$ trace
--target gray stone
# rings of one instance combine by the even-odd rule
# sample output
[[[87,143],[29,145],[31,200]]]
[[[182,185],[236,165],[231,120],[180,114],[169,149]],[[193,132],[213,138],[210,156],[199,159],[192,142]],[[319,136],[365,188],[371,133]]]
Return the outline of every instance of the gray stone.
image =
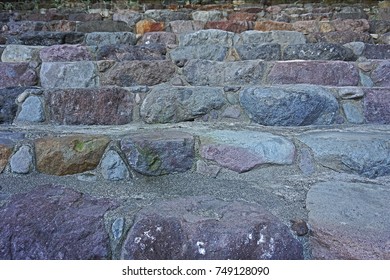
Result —
[[[141,45],[137,46],[127,45],[108,45],[102,46],[98,48],[96,56],[97,56],[97,60],[112,60],[116,61],[137,60],[164,60],[165,58],[166,48],[160,45],[154,44],[147,45]]]
[[[273,60],[280,60],[281,58],[281,47],[279,44],[273,43],[267,43],[269,44],[249,45],[244,45],[238,46],[235,48],[241,59],[242,60],[252,60],[259,59],[272,61]]]
[[[0,259],[5,260],[17,259],[22,260],[58,260],[62,259],[77,260],[107,259],[111,258],[110,240],[104,224],[104,214],[116,206],[113,201],[106,199],[97,199],[64,187],[48,185],[35,187],[27,193],[12,195],[6,205],[0,208]]]
[[[94,46],[113,45],[122,44],[135,45],[136,41],[136,36],[134,33],[128,32],[92,32],[94,33],[90,33],[86,34],[85,43],[90,46]]]
[[[39,60],[39,51],[40,51],[42,47],[36,46],[13,45],[7,45],[4,50],[1,56],[1,61],[4,62],[31,62],[35,61],[38,62]]]
[[[308,192],[306,204],[309,211],[309,222],[311,230],[310,243],[312,250],[312,254],[314,259],[340,260],[345,259],[358,259],[365,260],[369,259],[384,260],[390,259],[390,224],[388,204],[390,200],[390,192],[388,186],[376,184],[362,183],[350,183],[338,181],[324,182],[315,184]]]
[[[200,21],[208,22],[209,21],[218,21],[223,20],[224,16],[223,12],[222,11],[212,10],[210,11],[196,11],[192,13],[192,16],[193,20]]]
[[[190,134],[174,131],[163,130],[165,131],[160,131],[137,134],[125,137],[121,141],[121,150],[125,153],[131,167],[136,171],[145,175],[156,176],[187,171],[192,168],[195,154],[194,153],[194,137]]]
[[[176,34],[187,33],[191,33],[197,31],[203,30],[204,28],[205,22],[199,21],[187,21],[180,20],[176,21],[173,21],[169,22],[169,26],[171,31]]]
[[[307,37],[308,42],[312,43],[323,42],[333,43],[340,44],[345,44],[353,42],[358,42],[371,43],[372,41],[372,37],[367,33],[362,32],[346,31],[334,31],[330,32],[327,32],[323,33],[317,32],[308,34]]]
[[[315,160],[320,164],[333,170],[358,174],[366,177],[373,178],[390,174],[390,135],[383,133],[343,132],[324,131],[322,132],[316,132],[306,133],[299,136],[299,140],[306,144],[313,151]]]
[[[254,122],[264,125],[273,126],[300,126],[317,124],[324,125],[335,123],[334,122],[339,110],[338,102],[329,90],[321,87],[308,85],[298,85],[294,86],[274,87],[253,87],[243,90],[240,94],[240,102],[245,111]]]
[[[358,57],[362,55],[365,48],[365,43],[361,42],[351,42],[343,45],[345,46],[343,47],[349,48],[354,54],[354,55]]]
[[[219,30],[210,29],[208,30],[201,30],[196,32],[190,33],[184,33],[179,36],[179,45],[182,46],[205,45],[217,45],[225,47],[229,47],[233,46],[233,42],[236,35],[232,32],[225,31]]]
[[[357,87],[342,87],[338,89],[338,94],[341,98],[346,100],[353,99],[358,99],[363,97],[364,96],[364,92],[361,88]]]
[[[315,173],[316,169],[315,163],[313,158],[309,149],[304,147],[300,149],[299,159],[298,164],[300,169],[305,176],[309,176]]]
[[[379,36],[378,41],[378,43],[383,44],[388,44],[389,46],[390,42],[390,32],[383,34]]]
[[[386,44],[379,45],[371,44],[366,44],[365,49],[362,55],[368,59],[390,59],[390,45]]]
[[[198,160],[196,164],[196,172],[200,173],[201,174],[213,177],[217,177],[217,176],[221,169],[221,167],[217,165],[208,164],[201,160]]]
[[[303,259],[302,245],[293,237],[288,228],[270,213],[258,205],[236,201],[230,202],[208,197],[191,197],[189,198],[180,198],[169,201],[161,201],[143,209],[136,215],[134,223],[127,236],[122,248],[121,259],[129,259],[138,260],[145,259],[168,260],[226,260],[231,259],[235,260],[284,259]]]
[[[204,86],[208,86],[245,85],[260,84],[265,71],[265,65],[263,61],[259,60],[228,62],[219,62],[204,60],[191,60],[183,67],[183,73],[187,80],[191,85]]]
[[[41,49],[40,53],[40,57],[43,62],[48,62],[75,61],[92,60],[92,56],[87,47],[80,45],[75,45],[66,44],[62,45],[56,45],[48,47]]]
[[[143,15],[138,12],[130,10],[119,10],[113,14],[113,20],[116,21],[120,21],[125,22],[133,31],[137,22],[143,19]]]
[[[22,34],[19,38],[21,44],[25,45],[34,46],[46,46],[66,44],[78,44],[83,43],[84,39],[84,33],[76,32],[55,32],[41,31],[35,32],[37,31],[27,32]]]
[[[390,60],[387,60],[380,62],[377,67],[373,71],[371,75],[372,80],[375,86],[378,87],[390,87]]]
[[[364,109],[364,114],[367,122],[372,123],[386,124],[390,124],[390,88],[377,88],[375,89],[365,89],[365,95],[363,103]]]
[[[151,86],[166,82],[170,80],[173,76],[175,72],[175,65],[169,60],[164,60],[142,61],[134,60],[136,61],[131,61],[119,62],[104,72],[100,74],[101,84],[104,85],[115,85],[123,87],[142,85]]]
[[[107,180],[116,181],[123,180],[129,178],[130,173],[129,172],[126,165],[120,156],[117,152],[113,150],[109,150],[104,156],[101,162],[101,170],[103,177]]]
[[[190,46],[178,47],[171,51],[170,54],[171,60],[176,61],[187,59],[201,59],[206,60],[223,61],[227,54],[228,48],[226,47],[215,45],[196,45],[194,46]]]
[[[121,218],[117,218],[112,224],[112,226],[111,228],[113,236],[115,240],[119,240],[122,236],[124,228],[125,219],[122,216]]]
[[[370,77],[362,72],[363,71],[359,71],[360,81],[361,85],[364,87],[370,88],[374,86],[374,83]]]
[[[284,165],[293,163],[295,156],[295,145],[285,138],[268,133],[255,132],[249,131],[237,131],[217,130],[212,132],[201,135],[201,145],[200,153],[203,158],[217,162],[219,165],[240,173],[248,171],[262,164],[277,164]]]
[[[306,40],[305,37],[302,33],[294,31],[271,31],[267,32],[255,31],[252,30],[243,32],[236,38],[235,43],[235,47],[242,44],[247,45],[257,45],[267,43],[276,43],[282,45],[306,44]]]
[[[146,97],[141,107],[140,114],[143,120],[148,123],[167,123],[193,120],[206,114],[215,109],[220,109],[226,102],[222,90],[220,89],[205,87],[178,87],[160,86],[153,89]]]
[[[241,113],[241,107],[239,106],[230,106],[225,109],[222,114],[222,117],[234,119],[238,119],[240,117]]]
[[[345,86],[357,86],[359,82],[359,71],[354,63],[341,61],[282,61],[280,62],[276,62],[268,75],[268,79],[271,84],[311,84],[322,85]]]
[[[341,11],[334,14],[334,18],[345,19],[353,19],[357,20],[362,19],[367,19],[368,17],[366,13],[364,12],[363,8],[359,7],[350,6],[346,6],[341,9]]]
[[[26,145],[22,145],[15,154],[11,157],[10,162],[11,171],[14,173],[22,174],[26,174],[30,172],[32,170],[33,166],[33,159],[32,152],[30,147]]]
[[[108,32],[106,33],[113,32],[111,33],[120,32],[127,32],[132,30],[132,27],[127,25],[125,22],[118,21],[104,20],[93,21],[89,20],[91,21],[82,22],[78,22],[77,24],[76,31],[88,34],[96,32]]]
[[[16,116],[18,108],[18,105],[16,104],[16,100],[20,94],[24,92],[26,88],[24,87],[15,87],[13,88],[0,88],[0,124],[6,123],[8,124],[13,122]]]
[[[390,32],[390,21],[388,20],[370,20],[369,22],[370,30],[369,28],[369,33],[374,34],[383,34],[389,32]]]
[[[171,46],[176,45],[176,41],[177,39],[175,34],[171,32],[165,32],[161,31],[159,32],[148,32],[143,35],[140,41],[141,44],[147,45],[160,44],[166,46]]]
[[[350,102],[346,102],[342,104],[342,107],[347,120],[350,123],[356,124],[360,124],[364,123],[364,118],[362,105],[360,103],[351,101]]]
[[[41,86],[44,88],[81,88],[98,87],[99,82],[96,63],[89,61],[81,61],[77,62],[43,62],[41,68],[40,74],[41,82]]]
[[[337,44],[326,43],[322,43],[308,44],[290,45],[285,48],[283,52],[283,59],[286,60],[341,60],[348,61],[355,60],[356,58],[351,50]]]
[[[153,10],[149,10],[145,11],[144,16],[145,18],[154,20],[158,22],[168,22],[178,20],[190,20],[191,16],[189,12],[184,11],[162,10],[157,10],[151,9]]]
[[[21,110],[16,119],[17,121],[36,122],[41,122],[45,121],[45,112],[43,104],[40,98],[36,96],[28,96],[24,102],[23,102]]]

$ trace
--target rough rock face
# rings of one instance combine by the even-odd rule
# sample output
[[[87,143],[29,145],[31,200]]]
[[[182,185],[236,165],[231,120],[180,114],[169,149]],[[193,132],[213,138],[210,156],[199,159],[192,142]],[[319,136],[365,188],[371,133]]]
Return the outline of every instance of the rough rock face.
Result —
[[[6,62],[0,62],[0,88],[22,86],[32,86],[37,84],[38,77],[34,69],[29,66],[29,63],[23,62],[10,63]]]
[[[111,252],[108,233],[106,232],[103,219],[105,212],[114,207],[114,203],[105,199],[96,199],[64,187],[47,185],[36,188],[27,193],[13,195],[5,205],[0,208],[0,259],[5,260],[15,259],[26,260],[38,259],[42,260],[67,259],[107,259],[111,258]]]
[[[97,54],[97,60],[113,60],[117,61],[134,60],[161,60],[165,59],[165,55],[166,51],[165,47],[157,44],[150,44],[146,45],[135,46],[123,45],[106,45],[99,48]]]
[[[318,86],[304,85],[296,85],[298,86],[275,87],[259,87],[247,88],[240,93],[240,102],[244,109],[252,120],[257,123],[264,125],[270,125],[287,126],[296,125],[301,126],[315,124],[329,124],[333,123],[338,113],[339,106],[337,101],[333,95],[327,90]]]
[[[87,136],[64,136],[59,138],[53,138],[49,137],[45,138],[41,138],[35,141],[36,162],[37,170],[43,173],[60,176],[85,172],[86,171],[95,169],[99,163],[106,147],[110,141],[107,137]]]
[[[390,222],[388,212],[388,202],[390,199],[390,193],[388,187],[376,184],[350,183],[333,181],[320,183],[313,186],[308,193],[307,198],[307,205],[309,212],[309,222],[311,229],[310,244],[311,242],[313,258],[318,259],[371,259],[386,260],[390,259]]]
[[[17,111],[18,107],[15,101],[17,98],[19,94],[23,93],[26,88],[24,87],[14,87],[10,88],[0,88],[0,124],[5,123],[12,123],[16,116]]]
[[[121,150],[125,153],[131,167],[138,172],[142,174],[154,176],[162,175],[179,172],[184,172],[192,168],[195,154],[194,153],[194,139],[192,135],[185,133],[173,131],[161,131],[159,132],[155,132],[132,135],[122,139],[121,144]]]
[[[93,32],[87,34],[85,40],[86,45],[91,46],[101,46],[108,45],[123,44],[134,45],[136,42],[136,36],[134,33],[128,32]]]
[[[163,201],[145,208],[138,213],[125,241],[123,246],[121,258],[126,259],[162,259],[169,260],[188,259],[217,259],[221,260],[231,259],[235,260],[244,259],[303,259],[302,246],[291,234],[286,226],[281,223],[278,219],[260,206],[241,202],[229,202],[207,197],[193,197],[191,198],[181,198],[170,201]]]
[[[353,52],[349,49],[344,47],[337,44],[323,43],[318,43],[314,44],[310,44],[292,45],[287,46],[284,50],[283,55],[284,60],[295,60],[299,59],[310,60],[343,60],[347,61],[354,60]]]
[[[212,110],[221,108],[225,103],[225,99],[222,90],[213,88],[203,87],[169,87],[161,86],[153,89],[146,97],[142,105],[140,113],[144,121],[148,123],[163,123],[178,122],[192,120],[206,114]]]
[[[71,61],[75,61],[92,60],[92,56],[86,47],[81,45],[72,45],[66,44],[64,45],[56,45],[48,47],[41,49],[40,53],[40,57],[43,62],[50,62]]]
[[[131,122],[134,103],[133,95],[125,89],[113,87],[114,88],[74,89],[60,89],[46,90],[44,95],[49,108],[49,120],[57,124],[76,125],[83,124],[92,125],[125,124]]]
[[[365,95],[363,105],[364,103],[364,114],[367,121],[371,123],[390,124],[390,90],[385,88],[383,89],[377,88],[379,89],[365,89]]]

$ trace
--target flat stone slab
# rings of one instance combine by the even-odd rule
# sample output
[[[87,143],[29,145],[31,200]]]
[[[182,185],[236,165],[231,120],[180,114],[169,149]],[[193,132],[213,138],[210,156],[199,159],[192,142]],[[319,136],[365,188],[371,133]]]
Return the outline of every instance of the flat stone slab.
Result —
[[[386,124],[390,124],[390,88],[376,88],[368,89],[363,89],[365,94],[363,103],[364,109],[364,115],[367,122],[372,123]]]
[[[44,48],[40,50],[40,59],[44,62],[58,62],[73,61],[77,61],[92,60],[92,56],[87,47],[80,45],[75,45],[66,44],[62,45],[55,45]]]
[[[277,164],[281,165],[288,164],[292,164],[295,158],[295,145],[286,138],[269,133],[245,131],[237,131],[217,130],[215,131],[201,135],[201,142],[200,153],[203,158],[213,161],[224,167],[240,173],[248,171],[262,164]]]
[[[4,206],[0,207],[0,260],[7,260],[15,259],[24,260],[59,260],[63,259],[74,260],[103,259],[111,259],[110,239],[104,224],[104,214],[109,210],[115,207],[115,203],[106,199],[97,199],[70,189],[58,186],[47,185],[38,187],[27,193],[13,195]]]
[[[249,259],[253,260],[260,259],[303,259],[302,245],[292,235],[286,226],[280,222],[277,218],[258,205],[241,202],[228,202],[208,197],[191,197],[159,202],[143,209],[138,213],[123,245],[121,258],[137,260],[145,259],[184,260],[216,259],[221,260],[234,259],[232,260]]]
[[[250,118],[250,119],[259,124],[271,126],[300,126],[316,124],[328,125],[333,123],[338,114],[339,106],[336,99],[329,90],[318,86],[310,85],[292,85],[294,86],[252,87],[244,89],[240,94],[240,101],[241,105]]]
[[[343,132],[330,131],[316,132],[304,133],[297,138],[313,150],[315,160],[320,164],[333,170],[345,172],[355,173],[366,177],[373,178],[390,174],[390,134],[384,133]]]
[[[194,147],[195,143],[194,138],[191,134],[174,131],[162,131],[158,132],[150,132],[128,136],[121,140],[121,149],[125,154],[130,165],[135,171],[145,175],[155,176],[188,171],[193,166],[195,154]]]
[[[390,214],[389,210],[390,192],[388,186],[359,183],[349,183],[337,181],[319,183],[313,186],[308,193],[307,198],[307,207],[309,211],[309,223],[311,230],[310,242],[312,249],[312,254],[314,259],[369,259],[386,260],[390,259]]]

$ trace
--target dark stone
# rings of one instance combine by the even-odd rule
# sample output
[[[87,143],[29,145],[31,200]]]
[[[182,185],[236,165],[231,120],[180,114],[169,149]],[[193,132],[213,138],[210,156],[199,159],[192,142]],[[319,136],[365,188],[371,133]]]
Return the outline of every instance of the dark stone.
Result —
[[[366,44],[362,55],[368,59],[390,59],[390,45],[385,44],[379,45],[370,44]]]
[[[71,125],[78,125],[82,124],[89,125],[118,125],[128,123],[132,121],[133,106],[135,102],[132,94],[124,89],[114,87],[110,88],[76,89],[64,89],[46,90],[44,95],[47,104],[49,104],[49,119],[56,124]]]
[[[144,45],[155,44],[160,44],[166,46],[172,46],[176,44],[177,39],[175,34],[171,32],[167,32],[162,31],[158,32],[151,32],[145,33],[142,37],[140,41],[140,43]]]
[[[16,100],[19,94],[20,94],[27,88],[19,87],[15,87],[13,88],[0,88],[0,124],[5,123],[10,124],[8,123],[12,123],[16,116],[17,111],[18,109],[18,105],[16,104]]]
[[[157,10],[158,9],[154,9],[152,10],[146,10],[144,14],[145,18],[154,20],[158,22],[167,22],[179,20],[191,20],[191,15],[189,11],[178,11],[161,9]]]
[[[97,53],[97,60],[113,60],[117,61],[134,60],[164,60],[165,58],[166,48],[161,45],[155,44],[148,45],[141,45],[137,46],[125,45],[107,45],[99,47]]]
[[[105,21],[97,20],[99,21],[94,21],[80,22],[77,27],[77,32],[87,33],[98,32],[129,32],[133,31],[133,28],[129,27],[125,22],[118,21],[104,20]]]
[[[390,124],[390,88],[381,88],[383,89],[378,88],[379,89],[364,89],[365,94],[364,99],[364,115],[367,122],[372,123],[386,124]]]
[[[72,21],[84,21],[82,22],[89,21],[97,21],[102,20],[102,16],[98,13],[76,13],[68,15],[70,16],[67,18]]]
[[[4,62],[0,62],[0,88],[10,87],[25,86],[31,86],[36,85],[38,81],[38,77],[36,72],[34,68],[30,67],[29,63],[22,62],[12,63]]]
[[[340,60],[347,61],[356,60],[356,58],[351,50],[342,46],[338,44],[334,44],[321,42],[321,43],[310,44],[290,45],[285,48],[283,54],[283,59],[286,60]]]
[[[352,42],[357,42],[372,43],[372,37],[367,33],[348,31],[331,31],[333,32],[320,33],[318,32],[309,34],[306,36],[309,43],[325,42],[340,44],[344,44]]]
[[[373,21],[369,21],[370,28],[369,31],[372,34],[383,34],[389,32],[390,32],[390,20],[387,21],[383,20],[371,20]]]
[[[42,31],[40,32],[27,32],[23,34],[19,37],[20,42],[25,45],[42,46],[46,46],[66,44],[79,44],[83,42],[84,38],[84,34],[77,32],[50,32]]]
[[[100,80],[102,85],[115,85],[124,87],[128,86],[145,85],[150,86],[155,85],[166,82],[172,78],[175,72],[175,66],[172,61],[165,60],[161,61],[157,60],[151,61],[137,61],[133,61],[119,62],[105,72],[100,75],[101,79]]]
[[[195,154],[194,149],[194,138],[192,135],[185,133],[173,131],[162,131],[160,132],[154,132],[132,135],[122,139],[121,142],[121,150],[125,153],[129,163],[132,168],[141,174],[155,176],[187,171],[192,168]]]
[[[259,59],[271,61],[274,60],[280,60],[281,58],[281,47],[279,44],[273,43],[269,43],[271,44],[249,45],[242,45],[238,46],[235,48],[241,59],[242,60],[250,60]]]
[[[208,197],[191,197],[159,202],[143,209],[138,213],[123,245],[121,258],[138,260],[145,259],[168,260],[227,260],[292,259],[303,259],[302,245],[293,237],[286,226],[270,213],[258,205],[241,202],[228,202]]]
[[[334,96],[327,90],[318,86],[302,85],[297,86],[275,87],[259,87],[247,88],[240,93],[240,103],[251,119],[255,122],[263,125],[274,126],[300,126],[316,124],[327,125],[334,123],[336,117],[339,109],[338,103]]]
[[[375,86],[380,87],[390,87],[390,60],[387,60],[380,62],[377,67],[373,70],[371,74],[371,78]]]
[[[65,187],[47,185],[38,187],[27,193],[13,195],[0,210],[0,259],[7,260],[13,259],[28,260],[38,259],[43,260],[66,259],[70,260],[105,259],[111,259],[111,253],[109,237],[104,224],[104,213],[115,207],[114,202],[104,199],[96,199]]]
[[[347,62],[341,61],[285,61],[275,63],[268,76],[268,79],[271,84],[312,84],[321,85],[344,86],[357,86],[359,82],[359,73],[355,64]]]
[[[291,220],[291,229],[295,232],[297,236],[302,236],[306,235],[309,231],[307,224],[304,220]]]

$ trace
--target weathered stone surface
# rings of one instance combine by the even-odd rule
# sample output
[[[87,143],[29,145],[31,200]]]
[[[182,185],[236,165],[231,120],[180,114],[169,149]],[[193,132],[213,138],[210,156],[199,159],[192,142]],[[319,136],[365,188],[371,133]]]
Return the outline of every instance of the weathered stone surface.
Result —
[[[369,30],[369,23],[366,19],[362,19],[356,20],[349,19],[343,20],[337,19],[332,21],[332,24],[336,32],[337,31],[351,31],[359,33],[366,32],[370,31]]]
[[[356,32],[350,31],[333,31],[335,32],[319,33],[312,33],[307,35],[307,40],[311,43],[324,42],[340,44],[344,44],[352,42],[360,42],[369,43],[373,42],[371,36],[367,33]]]
[[[3,172],[4,168],[5,168],[12,153],[15,143],[19,140],[23,140],[24,138],[24,134],[20,133],[8,132],[0,132],[0,173]]]
[[[297,21],[292,23],[293,29],[295,31],[300,32],[304,34],[309,34],[315,32],[322,32],[326,32],[321,30],[321,26],[325,24],[322,22],[317,23],[317,21],[313,20],[306,20],[304,21]],[[328,27],[331,27],[330,26],[329,22],[326,22]],[[318,25],[319,23],[319,27]]]
[[[390,20],[370,20],[369,23],[370,26],[369,33],[374,34],[383,34],[389,32],[390,32]]]
[[[1,61],[4,62],[31,62],[35,61],[38,62],[39,60],[39,52],[42,47],[33,46],[15,45],[7,45],[4,50],[1,56]]]
[[[66,44],[78,44],[83,43],[84,39],[84,33],[76,32],[55,32],[41,31],[37,32],[33,31],[34,32],[27,32],[23,34],[19,37],[20,42],[25,45],[36,46],[46,46]]]
[[[256,21],[257,17],[256,13],[240,12],[233,12],[228,15],[228,20],[235,21]]]
[[[35,141],[36,163],[38,171],[43,173],[60,176],[81,173],[86,171],[95,169],[99,163],[105,149],[110,141],[108,137],[98,136],[80,136],[63,136],[58,138],[52,137],[40,138]]]
[[[85,43],[90,46],[97,46],[112,45],[123,44],[134,45],[136,42],[136,36],[134,33],[130,32],[94,32],[92,33],[87,33],[85,39]]]
[[[334,14],[335,19],[336,18],[345,19],[364,19],[368,18],[367,14],[364,11],[362,7],[352,6],[345,6],[338,12]]]
[[[177,34],[186,33],[190,33],[195,31],[199,31],[203,29],[205,24],[205,22],[199,21],[184,21],[180,20],[178,21],[171,21],[169,24],[170,29],[173,33]]]
[[[262,164],[292,164],[295,157],[295,147],[290,141],[285,138],[268,133],[253,132],[245,131],[232,131],[218,130],[201,136],[202,145],[200,151],[202,157],[216,162],[220,165],[227,168],[240,173],[248,171]]]
[[[44,107],[42,101],[39,97],[35,96],[30,96],[26,98],[21,107],[21,110],[16,119],[17,121],[36,122],[41,122],[45,121],[45,112]]]
[[[359,82],[359,73],[357,67],[352,63],[340,61],[309,61],[305,62],[297,61],[292,61],[290,62],[276,62],[276,63],[271,70],[268,76],[268,81],[272,84],[312,84],[323,85],[346,86],[357,86]]]
[[[129,45],[109,45],[101,46],[98,50],[96,55],[98,60],[112,60],[116,61],[137,60],[164,60],[165,58],[166,48],[160,45],[154,44],[150,44],[146,45],[133,46]]]
[[[0,144],[0,173],[2,173],[7,164],[10,157],[12,153],[13,148],[8,145]]]
[[[215,45],[196,45],[194,46],[190,46],[178,47],[170,52],[170,56],[173,61],[196,59],[223,61],[227,54],[229,48],[221,46]]]
[[[124,22],[130,27],[134,30],[136,23],[142,19],[142,14],[138,12],[130,10],[117,10],[113,15],[113,20],[116,21],[122,21]]]
[[[14,62],[16,63],[8,62],[0,62],[0,88],[22,86],[32,86],[37,84],[38,77],[34,69],[30,67],[28,63],[24,62]]]
[[[208,21],[205,25],[205,29],[215,29],[227,31],[237,33],[239,33],[252,29],[253,24],[249,22],[245,21],[228,21],[224,20],[226,21]]]
[[[342,87],[338,89],[338,93],[339,97],[346,100],[351,99],[358,99],[363,97],[364,96],[364,92],[362,88],[356,87]]]
[[[157,21],[164,22],[168,22],[178,20],[190,20],[191,16],[189,12],[183,11],[178,11],[162,9],[156,10],[158,9],[151,9],[153,10],[148,10],[144,12],[144,17],[150,19]]]
[[[376,68],[372,71],[371,78],[375,86],[380,87],[390,87],[390,60],[386,60],[381,62],[380,62]]]
[[[390,59],[390,45],[382,45],[366,44],[365,47],[363,54],[363,56],[369,59]]]
[[[221,169],[221,167],[217,165],[208,164],[201,160],[198,160],[196,164],[196,172],[200,173],[201,174],[213,177],[217,177],[217,176]]]
[[[77,25],[77,32],[87,33],[98,32],[127,32],[132,31],[132,28],[129,26],[124,22],[119,21],[103,20],[105,21],[97,20],[99,21],[95,21],[79,22]]]
[[[378,89],[364,89],[365,95],[364,100],[363,105],[364,103],[364,115],[367,122],[371,123],[390,124],[390,89],[386,88],[382,89],[378,88]]]
[[[310,44],[290,45],[285,48],[283,52],[283,59],[286,60],[341,60],[348,61],[355,60],[356,58],[351,50],[342,46],[338,44],[325,43],[320,43]]]
[[[344,47],[349,48],[354,54],[354,55],[358,57],[362,55],[366,44],[362,42],[353,42],[345,44],[344,43]]]
[[[113,208],[115,203],[106,199],[96,199],[65,187],[47,185],[38,187],[27,193],[12,195],[7,204],[0,209],[0,259],[6,260],[15,259],[23,259],[27,260],[38,259],[44,260],[65,259],[73,260],[78,259],[107,259],[111,258],[111,252],[108,234],[105,229],[104,220],[104,213]]]
[[[212,11],[196,11],[192,13],[192,16],[193,20],[204,21],[204,22],[213,21],[219,21],[224,19],[224,16],[222,11],[214,10],[210,10]]]
[[[240,102],[245,111],[254,122],[264,125],[273,126],[300,126],[316,124],[325,125],[332,124],[337,116],[339,108],[338,103],[334,96],[327,90],[318,86],[302,85],[295,86],[275,87],[253,87],[243,90],[240,94]]]
[[[0,124],[3,123],[12,123],[16,115],[18,109],[18,105],[16,104],[16,100],[21,93],[23,93],[26,88],[24,87],[16,87],[12,88],[0,88]]]
[[[138,213],[123,245],[121,259],[163,259],[167,260],[192,259],[208,259],[223,260],[232,259],[236,260],[243,259],[303,259],[302,245],[292,236],[287,227],[274,216],[258,205],[241,202],[228,202],[208,197],[192,197],[190,198],[180,198],[170,201],[162,201],[143,209]]]
[[[187,171],[192,168],[195,154],[194,153],[194,137],[190,134],[174,131],[165,131],[148,132],[141,134],[137,134],[126,137],[121,140],[121,150],[125,153],[129,163],[133,169],[141,174],[155,176]]]
[[[176,44],[176,36],[174,33],[170,32],[166,32],[160,31],[162,32],[151,32],[145,33],[142,37],[140,41],[141,44],[146,45],[161,44],[165,46],[172,46]]]
[[[164,60],[155,60],[153,61],[133,61],[119,62],[105,72],[100,74],[101,84],[106,85],[128,86],[145,85],[150,86],[155,85],[166,82],[172,78],[175,72],[175,67],[172,61]]]
[[[232,32],[210,29],[212,30],[201,30],[196,32],[190,33],[181,34],[179,37],[179,45],[182,46],[205,45],[219,45],[225,47],[231,47],[235,38],[235,34]]]
[[[283,30],[292,31],[293,29],[293,25],[290,23],[281,22],[273,21],[257,21],[254,26],[253,29],[259,31],[264,31]]]
[[[10,160],[10,167],[12,172],[15,173],[22,174],[26,174],[32,171],[33,165],[33,159],[31,147],[26,145],[23,145],[13,154]]]
[[[303,134],[297,138],[312,149],[316,161],[320,164],[333,170],[355,173],[366,177],[373,178],[390,174],[390,135],[373,133],[343,132],[324,131],[322,132],[315,132]]]
[[[87,47],[80,45],[75,45],[65,44],[63,45],[55,45],[41,49],[40,54],[40,59],[44,62],[56,62],[75,61],[92,60],[92,56]]]
[[[388,187],[376,184],[336,182],[332,181],[319,183],[313,186],[308,192],[306,205],[309,211],[309,222],[311,230],[310,242],[312,249],[312,254],[314,259],[335,259],[339,260],[344,259],[371,259],[384,260],[390,259],[390,223],[387,204],[390,199],[390,193]]]
[[[204,86],[244,85],[256,84],[261,82],[265,69],[264,62],[256,60],[248,61],[226,62],[221,62],[202,60],[191,60],[183,67],[183,73],[188,81],[191,85]]]
[[[138,21],[136,24],[136,33],[139,34],[143,34],[151,32],[165,31],[165,23],[163,22],[156,22],[152,20],[145,19],[145,20]]]
[[[80,21],[84,22],[89,21],[97,21],[102,20],[102,15],[98,13],[85,13],[79,12],[77,13],[73,13],[69,14],[68,19],[71,21]]]
[[[214,109],[220,109],[226,102],[222,90],[208,87],[174,87],[160,86],[154,88],[146,97],[141,107],[140,114],[143,120],[148,123],[165,123],[178,122],[192,120],[208,113]]]
[[[101,170],[103,177],[107,180],[115,181],[124,180],[128,178],[129,178],[130,174],[125,163],[117,152],[113,150],[109,150],[104,156],[101,162]]]
[[[358,102],[350,101],[342,104],[342,107],[347,120],[350,123],[356,124],[360,124],[364,123],[364,118],[362,105]]]
[[[41,83],[42,88],[84,88],[94,87],[98,86],[99,79],[98,76],[96,63],[89,61],[79,61],[75,62],[42,62],[40,73]]]
[[[75,32],[77,29],[77,22],[73,21],[65,20],[55,20],[57,21],[52,21],[45,23],[45,25],[43,29],[43,31],[47,31],[64,32]]]
[[[272,31],[268,32],[254,31],[251,30],[241,33],[239,39],[235,41],[235,45],[244,44],[254,45],[258,44],[271,43],[277,43],[282,45],[305,44],[306,42],[305,36],[302,33],[294,31]]]
[[[241,59],[242,60],[254,60],[258,59],[267,60],[273,61],[271,60],[280,60],[281,58],[281,47],[279,44],[273,43],[267,43],[269,44],[251,45],[244,45],[238,46],[235,48]]]
[[[45,90],[45,96],[46,104],[48,104],[49,110],[49,119],[56,124],[75,125],[83,124],[90,125],[117,125],[129,123],[132,119],[133,106],[135,105],[133,94],[124,89],[115,87],[111,88],[104,88],[79,89]]]

